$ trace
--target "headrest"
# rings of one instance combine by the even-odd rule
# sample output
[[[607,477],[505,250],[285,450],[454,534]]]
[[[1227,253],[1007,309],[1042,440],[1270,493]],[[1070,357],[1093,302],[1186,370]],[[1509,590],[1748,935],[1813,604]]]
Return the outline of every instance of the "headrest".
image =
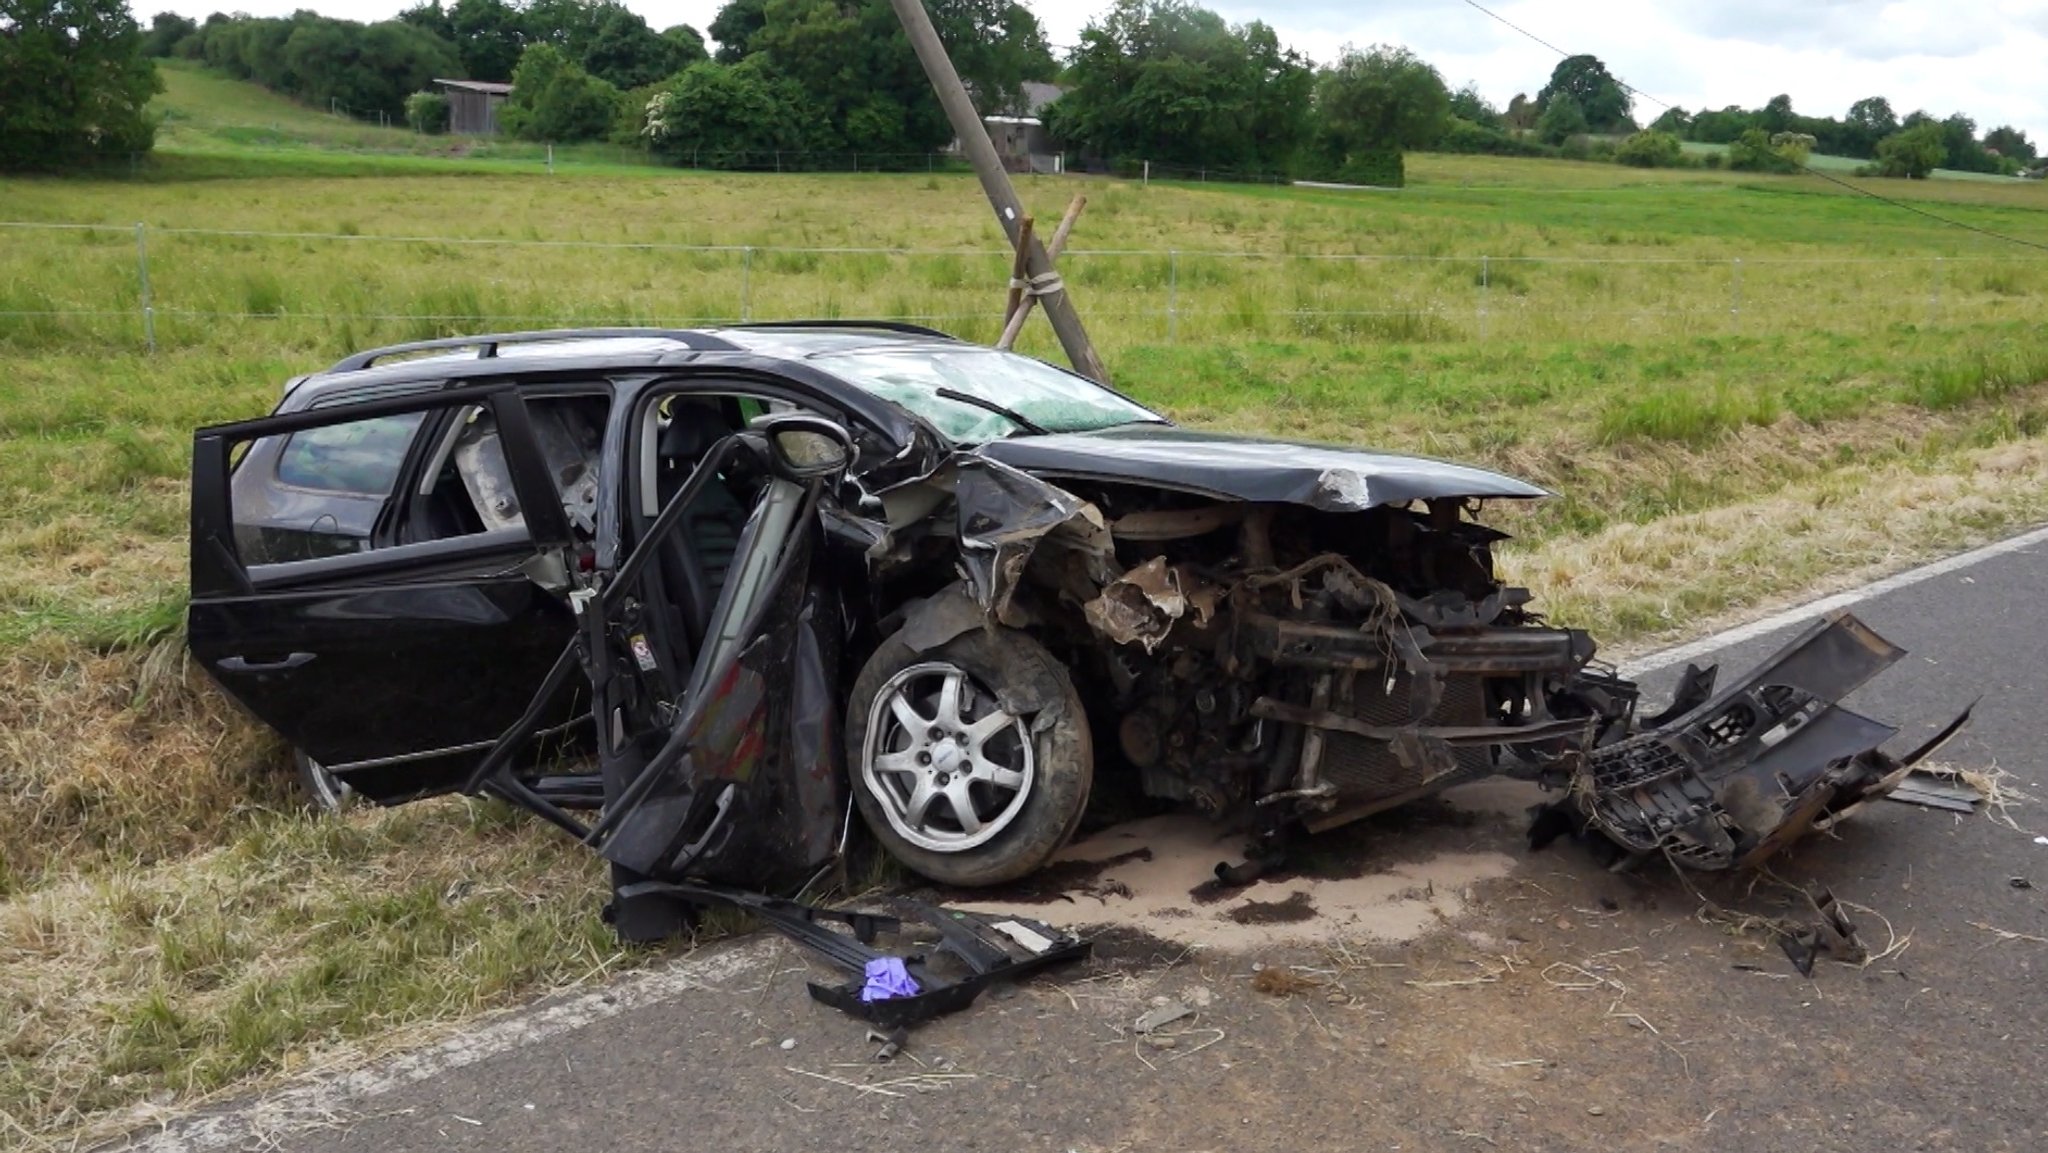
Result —
[[[659,446],[659,455],[673,460],[694,462],[700,459],[729,432],[723,413],[716,400],[675,399],[669,405],[670,422],[662,434]]]

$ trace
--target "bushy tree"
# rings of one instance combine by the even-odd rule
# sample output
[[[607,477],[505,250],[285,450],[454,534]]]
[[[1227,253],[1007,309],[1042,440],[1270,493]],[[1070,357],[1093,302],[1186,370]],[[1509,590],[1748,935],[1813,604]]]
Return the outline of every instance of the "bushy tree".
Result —
[[[143,35],[123,0],[0,0],[0,170],[59,169],[148,150],[153,144],[156,125],[145,106],[162,85],[152,64],[144,54]]]
[[[1793,108],[1792,98],[1788,95],[1782,94],[1770,99],[1754,118],[1756,125],[1768,134],[1774,134],[1792,130],[1796,114]]]
[[[2000,156],[2017,161],[2023,166],[2030,165],[2037,157],[2037,150],[2025,132],[2010,126],[2000,126],[1985,134],[1982,144],[1988,149],[1995,150]]]
[[[1995,158],[1990,156],[1976,138],[1976,125],[1973,119],[1961,113],[1955,113],[1940,122],[1944,147],[1943,167],[1961,171],[1984,172],[1995,172],[2000,169]]]
[[[1880,141],[1877,147],[1875,174],[1888,177],[1916,179],[1926,178],[1943,160],[1946,150],[1941,125],[1933,122],[1925,122],[1903,130]]]
[[[415,132],[436,135],[445,133],[449,127],[451,114],[449,101],[442,93],[430,91],[418,91],[408,97],[405,103],[405,117],[408,124]]]
[[[143,36],[143,54],[152,58],[164,58],[172,56],[178,44],[198,31],[199,26],[196,21],[172,12],[160,12],[153,17],[150,28]]]
[[[1651,131],[1667,133],[1682,139],[1689,137],[1693,124],[1693,117],[1683,107],[1671,107],[1666,109],[1648,126]]]
[[[1524,130],[1533,129],[1541,113],[1541,105],[1529,99],[1525,94],[1517,93],[1510,101],[1502,116],[1508,127]]]
[[[1561,145],[1571,138],[1587,133],[1590,127],[1587,115],[1577,99],[1565,94],[1559,94],[1550,98],[1537,122],[1536,131],[1539,140],[1554,146]]]
[[[1727,164],[1730,169],[1740,171],[1784,171],[1791,165],[1773,146],[1769,134],[1759,127],[1751,127],[1728,145]]]
[[[419,28],[453,44],[457,39],[450,16],[439,0],[422,0],[413,6],[400,11],[395,19],[403,23]]]
[[[616,87],[586,72],[555,45],[542,43],[529,46],[513,74],[512,89],[499,113],[499,122],[506,131],[525,139],[554,142],[597,140],[607,136],[619,111],[620,95]]]
[[[1555,97],[1566,96],[1577,103],[1589,126],[1589,131],[1604,132],[1630,131],[1635,127],[1630,115],[1631,97],[1597,57],[1587,54],[1567,57],[1555,67],[1547,84],[1538,94],[1535,100],[1547,110]]]
[[[1650,130],[1631,135],[1616,148],[1615,161],[1625,165],[1648,168],[1677,167],[1683,163],[1683,150],[1679,138],[1669,132]]]
[[[448,12],[450,38],[457,48],[465,79],[505,83],[510,80],[528,41],[525,16],[520,10],[502,0],[455,0]]]
[[[687,24],[677,24],[663,29],[660,34],[666,40],[670,42],[679,69],[710,58],[704,37],[694,26]]]
[[[1502,113],[1479,92],[1475,82],[1469,82],[1450,95],[1449,111],[1452,116],[1479,126],[1489,128],[1498,128],[1502,120]]]
[[[1051,108],[1047,123],[1053,134],[1078,151],[1100,157],[1141,159],[1216,169],[1288,170],[1309,138],[1316,81],[1307,61],[1281,45],[1272,29],[1259,23],[1232,27],[1217,14],[1181,0],[1119,0],[1083,30],[1063,78],[1069,90]]]
[[[657,156],[680,163],[712,167],[742,167],[759,164],[761,153],[804,147],[805,129],[800,93],[792,85],[769,76],[757,60],[728,65],[708,60],[689,66],[655,91],[646,106],[643,133],[650,150]]]
[[[437,78],[461,72],[453,46],[430,30],[432,11],[415,8],[405,18],[367,25],[301,11],[288,18],[209,17],[198,33],[180,43],[178,50],[238,78],[246,79],[320,107],[341,106],[357,117],[381,113],[395,120],[403,116],[405,99]]]
[[[403,117],[405,98],[458,67],[451,46],[417,27],[394,20],[365,26],[353,22],[314,17],[295,20],[282,48],[282,77],[278,87],[317,106],[338,106],[356,117],[380,112],[393,119]]]
[[[1756,127],[1753,115],[1739,107],[1731,105],[1718,110],[1704,110],[1694,116],[1691,138],[1696,141],[1719,144],[1731,144],[1745,132]]]
[[[1859,100],[1852,105],[1846,117],[1846,122],[1868,132],[1874,139],[1890,135],[1900,129],[1899,119],[1886,98],[1878,95]]]
[[[1037,17],[1016,0],[930,0],[928,5],[935,27],[982,114],[1021,114],[1025,112],[1024,82],[1049,80],[1058,72],[1049,43]]]
[[[1439,72],[1406,48],[1379,44],[1364,52],[1349,47],[1319,79],[1316,92],[1317,110],[1322,122],[1318,147],[1328,161],[1341,168],[1346,157],[1366,152],[1410,150],[1435,141],[1447,126],[1451,97]]]
[[[715,59],[722,63],[738,63],[752,51],[752,37],[766,24],[766,0],[729,0],[720,9],[705,31],[717,45]]]

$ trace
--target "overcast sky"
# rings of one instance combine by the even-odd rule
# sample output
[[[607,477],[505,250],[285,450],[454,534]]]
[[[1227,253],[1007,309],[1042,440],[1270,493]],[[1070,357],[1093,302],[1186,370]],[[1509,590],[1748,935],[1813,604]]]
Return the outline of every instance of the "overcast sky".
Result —
[[[1734,104],[1757,108],[1774,94],[1789,93],[1800,113],[1840,116],[1859,97],[1885,95],[1900,115],[1920,107],[1940,117],[1959,110],[1977,120],[1980,133],[2005,122],[2024,128],[2038,144],[2048,143],[2048,0],[1507,0],[1487,7],[1561,49],[1596,54],[1626,83],[1660,100],[1695,110]],[[1234,21],[1263,20],[1276,28],[1284,42],[1324,62],[1347,44],[1400,43],[1437,65],[1453,88],[1472,80],[1497,104],[1541,86],[1558,56],[1459,0],[1219,0],[1208,5]],[[307,6],[328,15],[370,20],[391,16],[408,0],[222,0],[218,7],[276,16]],[[1057,45],[1070,45],[1103,0],[1027,0]],[[723,0],[625,0],[658,28],[681,22],[705,28]],[[170,0],[175,9],[201,18],[215,7],[188,0]],[[1639,100],[1637,117],[1647,122],[1661,107]],[[145,21],[153,0],[133,0]]]

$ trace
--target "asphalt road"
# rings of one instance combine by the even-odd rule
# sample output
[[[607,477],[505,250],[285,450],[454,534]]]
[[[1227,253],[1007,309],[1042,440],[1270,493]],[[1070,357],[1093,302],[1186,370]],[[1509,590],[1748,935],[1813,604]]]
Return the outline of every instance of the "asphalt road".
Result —
[[[326,1101],[318,1126],[294,1128],[272,1115],[254,1131],[232,1111],[201,1128],[175,1127],[150,1139],[155,1148],[225,1148],[265,1140],[292,1150],[987,1149],[991,1150],[1244,1149],[2048,1149],[2048,842],[2048,760],[2040,749],[2048,711],[2048,543],[1882,596],[1854,611],[1911,655],[1852,700],[1863,711],[1904,724],[1902,749],[1981,695],[1973,725],[1939,759],[1966,768],[1999,768],[2032,800],[2010,811],[2025,830],[1886,801],[1778,867],[1786,879],[1830,884],[1877,950],[1908,942],[1866,968],[1824,962],[1804,979],[1765,934],[1697,916],[1702,900],[1667,872],[1614,877],[1574,845],[1526,854],[1518,816],[1427,807],[1373,824],[1374,863],[1458,848],[1517,853],[1513,874],[1475,886],[1455,921],[1408,945],[1321,947],[1247,954],[1193,953],[1142,938],[1112,938],[1086,968],[1028,984],[917,1033],[908,1060],[875,1066],[861,1027],[804,997],[805,966],[792,947],[752,941],[700,981],[681,979],[598,1022],[506,1048],[417,1081],[388,1077],[375,1095]],[[1799,912],[1784,888],[1720,884],[1704,892],[1726,906],[1771,916]],[[1134,1037],[1130,1021],[1161,994],[1197,1003],[1163,1045]],[[1255,991],[1253,965],[1295,964],[1306,986],[1285,997]],[[1720,657],[1732,673],[1785,640],[1781,633],[1740,643]],[[1661,690],[1676,669],[1646,678]]]

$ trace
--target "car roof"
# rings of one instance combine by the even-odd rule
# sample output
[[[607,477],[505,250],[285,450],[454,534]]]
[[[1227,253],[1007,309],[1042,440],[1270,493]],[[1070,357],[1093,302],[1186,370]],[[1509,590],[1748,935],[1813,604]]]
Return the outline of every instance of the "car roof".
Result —
[[[730,325],[685,329],[625,327],[539,330],[432,339],[381,347],[354,353],[324,370],[295,377],[284,385],[286,397],[303,392],[302,401],[335,390],[355,391],[432,376],[448,365],[489,361],[492,372],[516,373],[525,370],[608,370],[663,367],[728,354],[792,360],[874,347],[963,346],[961,341],[935,329],[890,321],[802,321]]]

